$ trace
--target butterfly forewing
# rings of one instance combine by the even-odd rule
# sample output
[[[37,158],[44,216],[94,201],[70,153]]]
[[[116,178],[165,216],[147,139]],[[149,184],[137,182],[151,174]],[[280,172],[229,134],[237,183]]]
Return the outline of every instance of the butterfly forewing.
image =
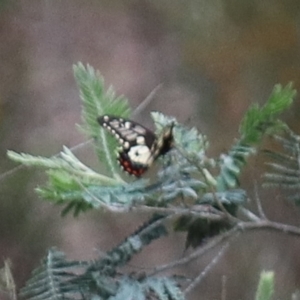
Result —
[[[113,134],[114,134],[121,144],[127,142],[131,145],[144,144],[151,148],[156,138],[155,134],[150,130],[139,124],[133,121],[125,119],[112,116],[102,116],[97,119],[99,123]]]

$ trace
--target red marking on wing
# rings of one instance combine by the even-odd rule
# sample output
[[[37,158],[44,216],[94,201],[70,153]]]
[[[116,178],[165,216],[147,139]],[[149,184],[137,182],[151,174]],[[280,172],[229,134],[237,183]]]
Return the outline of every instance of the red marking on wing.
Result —
[[[144,165],[132,163],[132,161],[131,161],[126,153],[120,153],[119,156],[118,161],[119,159],[120,165],[124,168],[122,169],[131,175],[135,175],[133,176],[139,177],[145,173],[149,167]]]

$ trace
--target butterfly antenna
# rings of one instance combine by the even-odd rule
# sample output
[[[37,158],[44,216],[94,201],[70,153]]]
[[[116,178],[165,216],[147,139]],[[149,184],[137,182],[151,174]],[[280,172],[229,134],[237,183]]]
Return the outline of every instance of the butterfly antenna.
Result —
[[[153,102],[154,96],[157,92],[163,85],[164,84],[160,84],[158,85],[157,85],[143,101],[138,105],[134,111],[133,110],[132,117],[133,117],[139,114],[149,105],[152,100]]]

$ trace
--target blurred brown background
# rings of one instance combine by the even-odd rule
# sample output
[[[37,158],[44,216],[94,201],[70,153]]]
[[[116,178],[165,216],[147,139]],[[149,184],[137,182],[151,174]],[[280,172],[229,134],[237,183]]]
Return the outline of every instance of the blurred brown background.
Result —
[[[253,102],[264,103],[276,83],[285,84],[292,80],[296,89],[300,88],[300,0],[221,0],[217,1],[199,0],[106,1],[94,0],[10,1],[0,0],[0,131],[1,137],[0,158],[0,172],[4,173],[16,166],[6,158],[6,149],[46,156],[57,154],[64,145],[72,147],[86,139],[75,127],[75,123],[80,123],[80,101],[71,66],[78,61],[90,64],[101,71],[107,85],[113,84],[118,94],[126,95],[134,109],[158,84],[163,84],[151,103],[136,119],[151,128],[150,110],[158,110],[175,117],[187,125],[196,126],[209,137],[213,155],[226,150],[237,135],[238,125],[246,109]],[[90,212],[75,219],[70,215],[63,219],[59,215],[60,209],[38,199],[32,189],[45,181],[43,174],[26,169],[20,169],[0,180],[0,257],[12,259],[16,283],[21,286],[49,247],[55,245],[67,253],[69,258],[89,259],[117,244],[147,217],[135,214],[114,217],[100,212]],[[196,299],[221,299],[222,278],[226,278],[227,299],[253,299],[260,271],[264,269],[276,271],[276,297],[287,299],[296,288],[300,288],[300,241],[292,237],[265,231],[248,233],[232,244],[226,255],[194,293]],[[131,265],[148,267],[180,257],[184,248],[173,245],[184,240],[184,235],[178,234],[150,246],[148,250],[133,261]],[[269,218],[300,225],[298,209],[269,192],[259,190]],[[295,131],[299,133],[299,100],[285,118]],[[75,153],[97,170],[98,165],[88,145]],[[210,253],[188,269],[189,275],[198,274],[216,253]],[[253,195],[253,170],[244,178],[242,184]]]

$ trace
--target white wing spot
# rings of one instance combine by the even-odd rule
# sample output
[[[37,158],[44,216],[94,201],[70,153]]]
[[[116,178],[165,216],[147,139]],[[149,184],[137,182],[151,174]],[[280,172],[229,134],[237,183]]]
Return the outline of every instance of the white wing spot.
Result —
[[[142,136],[138,136],[136,139],[136,143],[140,145],[145,145],[145,138]]]
[[[131,122],[125,122],[124,126],[126,127],[124,128],[130,129],[131,127]]]
[[[145,165],[152,163],[152,154],[150,150],[147,146],[137,145],[138,146],[131,147],[129,153],[128,151],[128,155],[130,159],[133,163],[137,163]]]

